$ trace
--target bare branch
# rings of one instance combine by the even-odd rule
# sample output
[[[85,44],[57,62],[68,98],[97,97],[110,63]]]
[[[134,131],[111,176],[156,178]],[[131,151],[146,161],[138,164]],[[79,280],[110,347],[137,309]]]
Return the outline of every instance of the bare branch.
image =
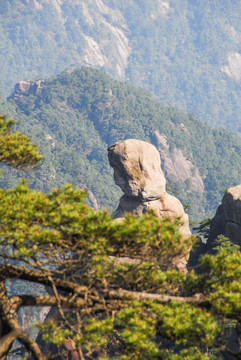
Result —
[[[101,301],[103,301],[103,298],[107,300],[113,299],[120,300],[127,300],[131,299],[144,300],[152,300],[161,303],[167,303],[171,301],[176,301],[182,303],[187,303],[199,305],[210,305],[208,299],[204,295],[200,294],[196,294],[192,296],[188,297],[175,296],[159,294],[155,294],[142,292],[129,291],[122,289],[117,290],[108,290],[103,292],[103,296]],[[0,264],[0,277],[7,278],[16,278],[31,281],[37,282],[46,285],[52,285],[52,282],[49,278],[49,274],[46,269],[46,275],[36,271],[12,265],[5,266]],[[82,286],[70,281],[65,280],[58,278],[53,278],[56,288],[60,290],[65,290],[65,291],[82,295],[88,293],[88,289],[86,286]],[[36,297],[39,305],[44,304],[46,305],[51,303],[56,305],[56,298],[51,299],[51,297],[45,298],[40,296]],[[79,299],[79,304],[83,306],[81,299]],[[94,301],[98,302],[98,297],[96,297]],[[67,306],[68,301],[64,300]]]
[[[26,334],[20,326],[18,322],[18,318],[17,313],[15,307],[17,302],[17,298],[15,297],[9,299],[7,295],[6,289],[4,283],[0,281],[0,295],[1,299],[0,306],[0,316],[11,330],[8,334],[4,336],[1,340],[6,336],[8,337],[6,339],[9,344],[14,335],[26,348],[29,352],[30,351],[34,358],[38,360],[44,360],[45,358],[42,353],[37,344],[31,337]],[[4,360],[4,352],[2,357]],[[9,351],[10,346],[9,346],[7,351]]]
[[[12,344],[17,337],[18,337],[20,333],[19,330],[15,329],[6,335],[1,338],[0,339],[0,360],[4,360],[6,357],[7,356]]]
[[[172,301],[176,301],[182,303],[186,303],[198,305],[208,305],[209,303],[208,299],[202,294],[196,294],[190,297],[173,296],[160,294],[145,293],[143,292],[128,291],[123,289],[118,289],[120,290],[112,290],[106,293],[106,299],[117,299],[128,300],[132,299],[141,300],[151,300],[155,301],[159,303],[167,303]]]
[[[58,301],[55,296],[45,295],[36,296],[26,295],[22,295],[20,296],[16,296],[12,298],[19,299],[15,301],[18,303],[18,307],[23,306],[56,306],[58,305]],[[59,296],[59,302],[61,307],[77,308],[81,308],[85,306],[86,306],[86,301],[80,298],[72,300],[73,299],[69,298],[63,296]]]
[[[38,271],[33,270],[14,265],[0,265],[0,280],[4,281],[5,279],[12,278],[30,281],[45,285],[52,285],[50,278],[49,280],[49,275],[53,275],[46,268],[46,274],[41,273]],[[55,277],[54,280],[55,286],[60,290],[64,290],[68,292],[74,292],[78,294],[85,294],[88,290],[86,286],[79,285],[76,283],[59,278]]]
[[[18,340],[24,345],[28,351],[30,351],[34,358],[38,360],[43,360],[47,359],[43,355],[37,343],[28,335],[21,329],[19,325],[17,325],[15,329],[19,331]]]
[[[217,343],[216,345],[223,351],[227,352],[228,353],[234,357],[235,358],[241,360],[241,351],[237,352],[236,352],[232,350],[226,346],[222,344]]]

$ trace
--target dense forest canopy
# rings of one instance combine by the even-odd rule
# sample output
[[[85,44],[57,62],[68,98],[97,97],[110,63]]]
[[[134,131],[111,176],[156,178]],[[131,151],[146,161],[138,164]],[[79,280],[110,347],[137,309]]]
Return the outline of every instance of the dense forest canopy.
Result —
[[[0,43],[1,65],[0,83],[4,96],[8,96],[17,82],[24,79],[42,79],[59,73],[72,64],[93,66],[119,78],[129,79],[133,84],[150,90],[158,99],[188,112],[193,112],[203,119],[214,125],[222,125],[240,134],[241,112],[240,88],[241,74],[241,30],[240,17],[241,5],[239,0],[228,1],[216,0],[171,0],[167,1],[145,0],[95,0],[91,1],[69,0],[21,0],[5,1],[1,0],[0,5]]]
[[[39,83],[39,87],[32,86],[27,90],[19,90],[6,102],[2,101],[1,112],[15,117],[17,121],[16,128],[29,135],[38,146],[45,158],[38,170],[24,175],[35,189],[47,191],[54,187],[61,186],[67,183],[72,183],[91,190],[90,201],[91,205],[98,203],[100,207],[107,207],[110,211],[115,208],[121,194],[114,183],[112,172],[107,159],[107,146],[117,141],[128,138],[134,138],[151,142],[160,150],[163,165],[166,157],[174,162],[176,154],[181,153],[185,163],[191,165],[189,178],[172,180],[167,170],[165,174],[168,180],[178,192],[178,196],[182,202],[191,205],[190,213],[193,218],[202,218],[213,213],[221,199],[223,189],[240,183],[240,169],[241,140],[222,128],[213,129],[192,114],[186,114],[173,107],[166,106],[154,99],[150,93],[132,86],[130,83],[114,80],[105,73],[86,67],[78,69],[72,67],[58,76]],[[13,185],[17,176],[12,170],[5,169],[1,184],[8,187]],[[198,173],[203,180],[204,189],[195,188],[193,184]],[[159,143],[155,132],[164,137],[166,142]]]

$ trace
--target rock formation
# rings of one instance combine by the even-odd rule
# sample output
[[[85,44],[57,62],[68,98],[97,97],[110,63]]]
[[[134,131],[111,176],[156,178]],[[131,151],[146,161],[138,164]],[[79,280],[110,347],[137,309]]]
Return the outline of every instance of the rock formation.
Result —
[[[161,169],[160,156],[156,148],[152,145],[144,141],[129,139],[112,145],[108,149],[108,156],[110,164],[114,170],[114,178],[116,183],[122,190],[124,194],[120,200],[120,204],[114,214],[114,219],[122,218],[125,212],[131,212],[139,215],[144,214],[147,210],[152,209],[158,214],[160,218],[180,218],[182,225],[179,232],[185,237],[190,236],[188,216],[185,212],[179,200],[166,192],[166,181]],[[68,355],[73,359],[79,359],[75,349],[74,342],[70,339],[65,339],[65,345],[60,349],[66,351],[66,359]],[[37,339],[37,343],[44,347],[46,354],[49,350],[52,354],[58,354],[58,348],[52,344],[48,344],[43,341],[41,332]],[[186,266],[189,255],[188,255],[173,264],[181,271],[186,273]],[[57,308],[52,308],[45,320],[52,319],[56,321],[61,317]],[[52,295],[50,287],[45,289]]]
[[[230,239],[231,242],[241,246],[241,184],[227,190],[222,200],[222,204],[218,208],[214,218],[211,220],[210,234],[209,238],[207,242],[207,251],[211,251],[215,245],[215,240],[217,236],[221,234]]]
[[[215,251],[214,248],[218,245],[215,240],[217,239],[218,235],[223,235],[228,238],[234,244],[241,246],[241,184],[227,190],[223,197],[221,205],[218,208],[214,217],[211,222],[210,230],[210,234],[207,243],[207,251],[211,253]],[[225,346],[235,352],[238,352],[240,349],[241,333],[241,327],[238,321],[235,327],[225,329],[226,335],[226,342]],[[229,360],[235,360],[237,356],[233,356],[230,352],[224,351],[222,355],[224,359]]]
[[[189,224],[188,216],[185,212],[182,205],[178,199],[166,192],[166,181],[161,169],[160,156],[156,148],[152,145],[146,142],[132,139],[128,139],[114,144],[108,148],[108,156],[110,164],[114,170],[114,179],[116,184],[121,188],[124,193],[120,200],[119,205],[113,215],[114,219],[122,218],[125,212],[130,212],[139,215],[143,214],[150,209],[154,210],[160,218],[164,218],[168,217],[172,219],[176,218],[180,218],[182,224],[180,228],[180,232],[185,238],[191,235]],[[180,271],[186,272],[187,255],[176,265]]]
[[[199,172],[198,168],[195,167],[193,163],[184,156],[182,149],[175,148],[171,150],[165,135],[161,134],[156,129],[153,133],[154,140],[157,146],[161,158],[163,171],[165,175],[172,183],[177,183],[181,181],[183,183],[188,180],[190,183],[188,190],[188,192],[197,192],[204,193],[204,184]],[[189,133],[187,129],[182,122],[179,126],[181,131]]]
[[[44,85],[45,81],[43,80],[39,80],[35,82],[29,81],[22,81],[18,82],[15,86],[14,92],[11,97],[16,101],[18,101],[21,97],[32,94],[35,95],[39,93],[42,89]]]
[[[240,64],[241,66],[241,54],[237,52],[230,52],[227,57],[227,61],[228,63],[227,65],[222,67],[221,70],[222,71],[229,77],[233,79],[234,81],[239,82],[240,82],[241,78],[241,69]]]

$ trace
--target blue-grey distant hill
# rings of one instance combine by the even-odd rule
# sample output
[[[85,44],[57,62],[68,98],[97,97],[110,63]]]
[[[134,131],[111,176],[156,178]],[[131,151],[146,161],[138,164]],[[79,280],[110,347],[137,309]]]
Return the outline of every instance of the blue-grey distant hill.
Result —
[[[35,80],[45,78],[59,73],[72,64],[92,66],[103,70],[119,79],[128,79],[135,85],[148,89],[160,100],[188,112],[193,112],[213,125],[223,125],[234,132],[241,133],[241,24],[240,20],[241,4],[239,0],[90,0],[12,0],[10,1],[0,1],[0,86],[5,97],[9,95],[17,81],[26,79]]]

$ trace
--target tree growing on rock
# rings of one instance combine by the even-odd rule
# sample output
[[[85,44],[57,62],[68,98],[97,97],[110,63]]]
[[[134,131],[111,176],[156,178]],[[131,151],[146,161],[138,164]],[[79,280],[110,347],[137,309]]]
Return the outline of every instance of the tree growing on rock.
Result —
[[[203,273],[199,276],[191,269],[186,276],[174,267],[175,259],[183,256],[194,242],[194,237],[184,238],[180,235],[178,222],[159,218],[152,212],[139,217],[128,213],[122,223],[115,222],[106,211],[95,211],[84,204],[85,192],[68,185],[61,189],[53,189],[49,195],[29,189],[24,180],[15,189],[0,189],[0,360],[5,359],[10,354],[13,341],[17,338],[29,355],[36,359],[58,358],[93,359],[139,360],[168,359],[217,359],[220,351],[224,351],[235,359],[241,358],[240,348],[229,348],[221,330],[227,319],[232,320],[238,330],[241,320],[241,254],[226,248],[220,250],[216,256],[207,255],[202,258]],[[20,166],[34,165],[42,158],[28,139],[20,134],[10,134],[11,123],[1,116],[0,159],[9,165]],[[54,319],[37,324],[42,334],[40,343],[28,335],[18,323],[18,310],[25,306],[53,306],[58,314]],[[47,291],[44,295],[37,292],[8,294],[5,282],[16,280],[46,285]],[[15,142],[10,141],[15,137]]]

